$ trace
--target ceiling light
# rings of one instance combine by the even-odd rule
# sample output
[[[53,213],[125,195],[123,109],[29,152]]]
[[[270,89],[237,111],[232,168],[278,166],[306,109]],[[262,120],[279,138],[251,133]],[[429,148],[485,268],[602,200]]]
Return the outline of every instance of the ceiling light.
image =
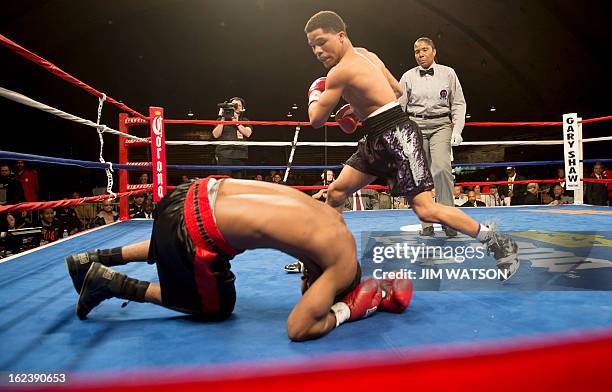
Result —
[[[495,112],[496,110],[497,109],[493,106],[491,106],[490,110],[491,112]]]
[[[299,109],[298,108],[297,104],[293,104],[291,108],[291,109],[295,110]]]
[[[192,111],[190,110],[192,109],[189,109],[187,115],[189,117],[193,117],[194,115]]]

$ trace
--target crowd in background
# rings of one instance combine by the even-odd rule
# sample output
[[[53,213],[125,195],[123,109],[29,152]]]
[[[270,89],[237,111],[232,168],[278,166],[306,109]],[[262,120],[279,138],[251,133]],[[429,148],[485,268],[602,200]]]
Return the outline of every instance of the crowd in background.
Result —
[[[98,203],[85,203],[72,207],[49,208],[35,211],[0,214],[0,258],[33,247],[49,243],[85,230],[109,224],[119,219],[118,200],[106,199]],[[453,192],[455,207],[482,207],[522,205],[558,205],[575,203],[573,192],[565,189],[565,174],[562,168],[557,168],[555,183],[538,183],[464,186],[456,185]],[[39,201],[39,181],[37,171],[26,167],[23,161],[16,161],[13,165],[0,162],[0,205]],[[362,189],[346,201],[345,210],[399,209],[410,208],[409,201],[402,197],[393,197],[385,190]],[[311,185],[326,186],[336,180],[336,172],[328,169],[315,178],[295,171],[284,182],[284,172],[276,170],[247,174],[242,170],[237,177],[288,185]],[[584,185],[584,203],[603,206],[612,205],[612,183],[586,183]],[[144,193],[130,197],[129,218],[152,219],[155,207],[150,194]],[[483,182],[528,180],[531,176],[526,168],[506,167],[505,175],[498,178],[492,175],[479,180]],[[612,172],[608,171],[603,164],[597,162],[586,177],[597,179],[612,179]],[[322,202],[326,202],[326,188],[302,191]],[[31,234],[30,239],[40,233],[39,238],[30,243],[24,243],[26,238],[12,240],[9,234],[22,232]],[[149,184],[148,173],[140,173],[137,178],[138,184]],[[176,181],[176,185],[190,182],[195,179],[182,174]],[[106,187],[93,187],[91,195],[106,194]],[[65,195],[64,199],[77,199],[83,196],[75,191]]]

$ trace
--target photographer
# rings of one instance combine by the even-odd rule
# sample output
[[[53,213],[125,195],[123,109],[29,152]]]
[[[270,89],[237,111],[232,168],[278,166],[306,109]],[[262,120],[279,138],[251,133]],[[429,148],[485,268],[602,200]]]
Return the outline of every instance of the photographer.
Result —
[[[237,145],[220,145],[216,147],[216,159],[217,165],[230,165],[245,166],[248,158],[248,147]],[[223,125],[219,124],[213,129],[212,134],[215,139],[226,141],[244,141],[252,135],[252,125]],[[219,105],[219,115],[218,120],[233,121],[247,121],[248,119],[241,114],[244,112],[245,100],[239,97],[235,97],[226,102]],[[242,171],[237,171],[234,176],[236,178],[242,178]],[[223,170],[219,174],[231,175],[231,170]]]

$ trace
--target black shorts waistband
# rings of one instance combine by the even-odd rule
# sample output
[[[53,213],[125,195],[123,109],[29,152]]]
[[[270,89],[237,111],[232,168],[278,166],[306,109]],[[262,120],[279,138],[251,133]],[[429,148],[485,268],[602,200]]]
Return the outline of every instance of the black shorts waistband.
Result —
[[[369,135],[378,135],[393,128],[398,125],[409,121],[407,114],[403,111],[399,105],[398,105],[363,121],[362,126],[362,132],[363,132]]]

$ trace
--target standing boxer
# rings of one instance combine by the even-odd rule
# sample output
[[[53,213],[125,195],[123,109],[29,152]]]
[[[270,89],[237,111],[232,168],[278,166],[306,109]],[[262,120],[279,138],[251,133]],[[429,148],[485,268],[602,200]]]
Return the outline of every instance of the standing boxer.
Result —
[[[305,27],[308,44],[317,58],[329,71],[326,77],[315,79],[308,92],[310,122],[314,128],[322,127],[342,97],[349,103],[338,110],[336,118],[342,130],[349,134],[354,132],[360,119],[363,123],[362,131],[365,135],[359,142],[357,152],[348,159],[338,178],[328,189],[327,203],[340,211],[347,197],[379,177],[387,179],[394,195],[407,197],[416,214],[422,221],[442,224],[476,238],[486,244],[488,251],[493,252],[498,266],[508,280],[518,269],[517,245],[509,236],[500,234],[477,222],[456,208],[434,203],[431,191],[434,185],[422,144],[422,136],[416,123],[408,118],[396,100],[403,94],[399,84],[376,55],[362,48],[354,48],[346,32],[346,25],[339,15],[330,11],[321,11],[310,18]]]

